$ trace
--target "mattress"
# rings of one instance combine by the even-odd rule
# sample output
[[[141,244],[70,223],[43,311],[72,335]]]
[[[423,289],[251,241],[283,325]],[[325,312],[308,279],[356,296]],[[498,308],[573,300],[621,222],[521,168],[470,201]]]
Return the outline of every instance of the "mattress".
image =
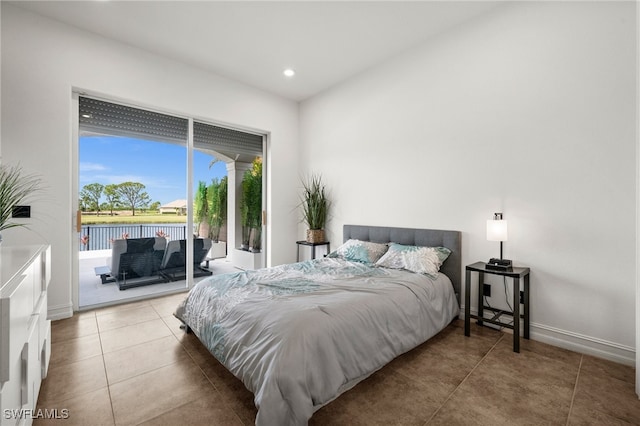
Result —
[[[459,306],[450,280],[440,272],[435,279],[408,271],[382,268],[335,258],[324,258],[258,270],[213,276],[198,283],[178,307],[175,315],[189,326],[210,352],[252,391],[258,411],[256,425],[305,425],[315,411],[358,383],[399,355],[410,350],[439,332],[459,314]]]

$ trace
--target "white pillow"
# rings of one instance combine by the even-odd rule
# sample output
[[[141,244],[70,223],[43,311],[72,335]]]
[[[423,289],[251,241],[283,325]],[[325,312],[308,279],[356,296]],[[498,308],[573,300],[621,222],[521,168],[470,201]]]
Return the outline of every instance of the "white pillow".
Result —
[[[418,273],[424,274],[434,279],[436,278],[440,268],[451,252],[448,248],[442,247],[426,247],[403,245],[395,243],[390,243],[388,251],[376,262],[377,266],[385,267],[395,269],[403,269]]]
[[[328,257],[338,258],[342,258],[346,260],[370,264],[376,263],[384,254],[388,250],[388,246],[386,244],[376,243],[354,239],[350,239],[333,252],[328,255]]]

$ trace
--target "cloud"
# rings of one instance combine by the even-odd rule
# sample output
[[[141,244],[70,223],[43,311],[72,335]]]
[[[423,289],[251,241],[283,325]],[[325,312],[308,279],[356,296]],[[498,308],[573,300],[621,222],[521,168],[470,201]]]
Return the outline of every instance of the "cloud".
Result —
[[[108,169],[107,167],[103,165],[98,163],[80,162],[79,167],[80,172],[90,172],[103,171],[107,171]]]

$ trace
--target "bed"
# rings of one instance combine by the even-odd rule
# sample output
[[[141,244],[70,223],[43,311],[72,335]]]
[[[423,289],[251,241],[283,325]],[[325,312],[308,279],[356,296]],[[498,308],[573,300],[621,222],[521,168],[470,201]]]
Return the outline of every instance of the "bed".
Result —
[[[256,425],[306,425],[314,412],[381,368],[394,358],[416,347],[439,332],[458,316],[461,279],[460,232],[453,231],[350,225],[345,225],[343,231],[344,245],[324,258],[256,270],[214,276],[197,283],[174,313],[200,340],[216,358],[252,392],[257,410]],[[397,264],[415,259],[415,253],[420,253],[420,260],[427,258],[426,271],[410,272],[404,267],[415,270],[423,265]]]

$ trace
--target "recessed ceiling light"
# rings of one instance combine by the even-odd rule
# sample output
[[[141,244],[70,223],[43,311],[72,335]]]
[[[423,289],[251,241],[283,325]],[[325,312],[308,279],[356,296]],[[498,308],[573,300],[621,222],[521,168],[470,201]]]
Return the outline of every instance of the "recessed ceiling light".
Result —
[[[293,77],[295,75],[295,71],[292,69],[288,68],[284,70],[283,73],[286,77]]]
[[[83,116],[81,117],[86,118],[92,118],[92,115],[90,114],[85,113],[81,115]]]

